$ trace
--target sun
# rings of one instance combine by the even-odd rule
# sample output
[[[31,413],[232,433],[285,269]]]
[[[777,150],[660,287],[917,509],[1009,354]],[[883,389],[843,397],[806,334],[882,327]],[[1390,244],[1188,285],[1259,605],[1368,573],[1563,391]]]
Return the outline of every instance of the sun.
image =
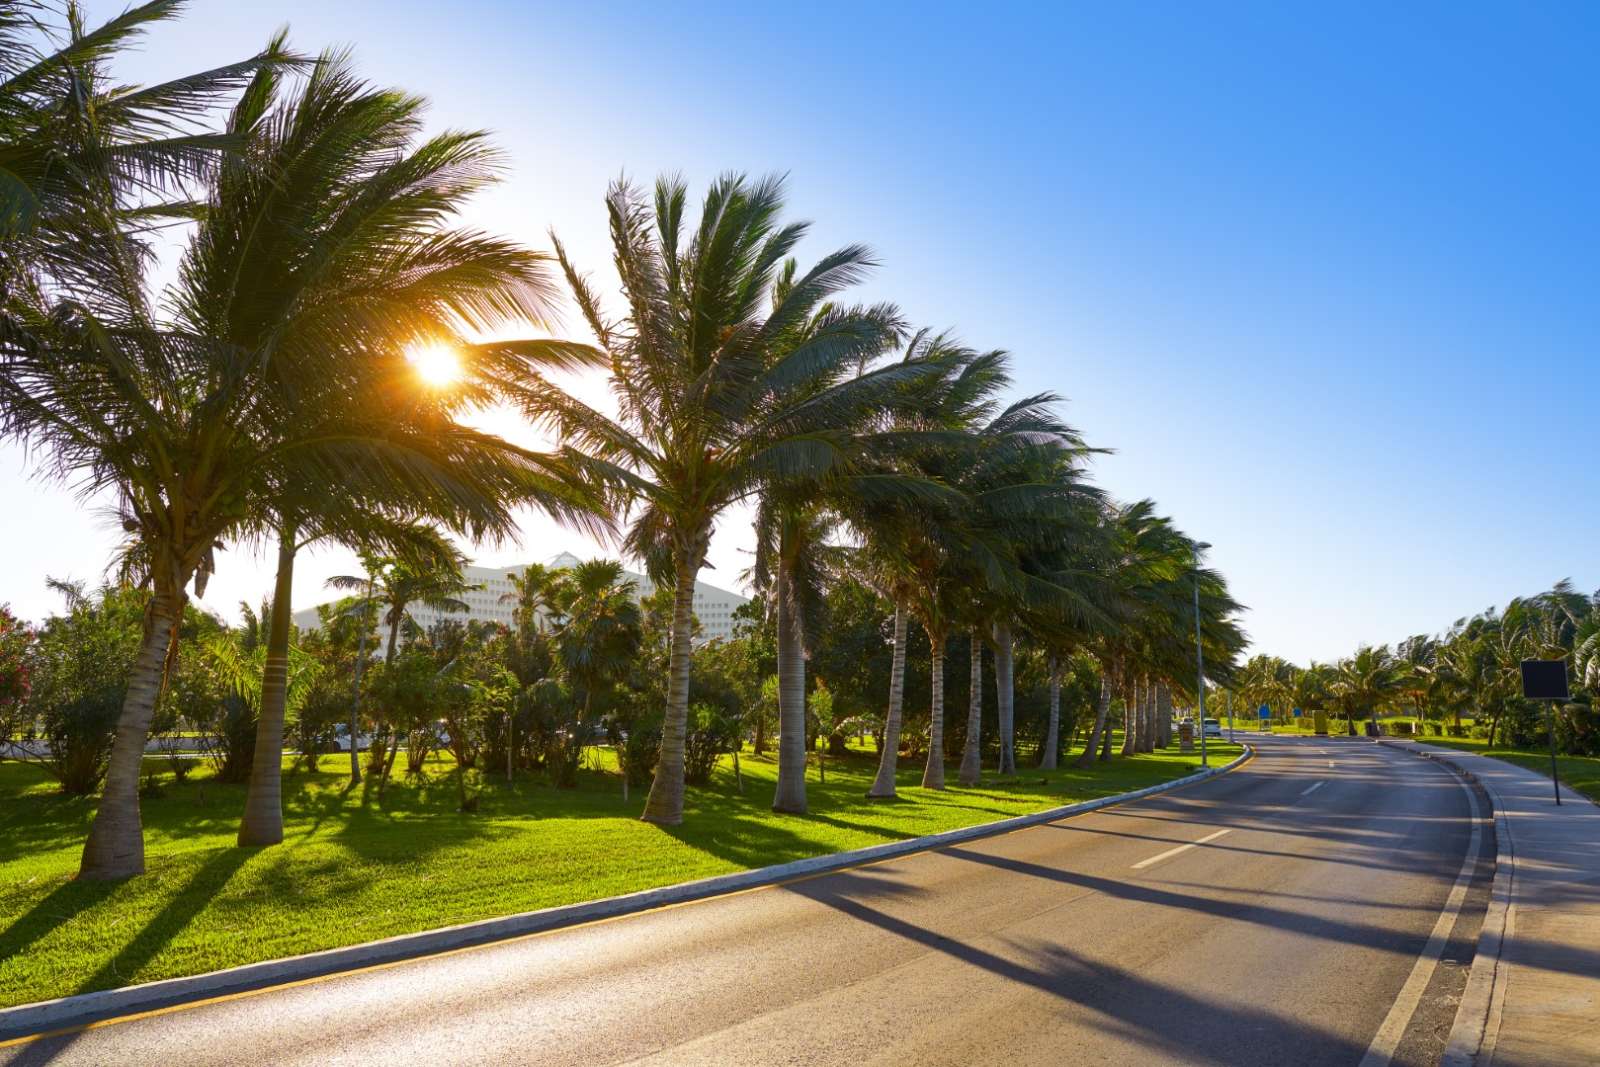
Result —
[[[446,388],[454,384],[461,378],[462,370],[457,352],[450,345],[434,342],[416,345],[408,349],[406,355],[423,382],[432,388]]]

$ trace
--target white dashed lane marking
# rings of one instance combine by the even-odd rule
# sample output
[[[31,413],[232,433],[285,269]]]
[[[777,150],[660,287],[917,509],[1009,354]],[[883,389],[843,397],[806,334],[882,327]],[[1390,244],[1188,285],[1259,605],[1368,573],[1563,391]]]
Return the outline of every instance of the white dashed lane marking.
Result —
[[[1215,832],[1190,843],[1182,845],[1141,861],[1132,865],[1132,869],[1142,869],[1216,839],[1232,831],[1230,827]]]

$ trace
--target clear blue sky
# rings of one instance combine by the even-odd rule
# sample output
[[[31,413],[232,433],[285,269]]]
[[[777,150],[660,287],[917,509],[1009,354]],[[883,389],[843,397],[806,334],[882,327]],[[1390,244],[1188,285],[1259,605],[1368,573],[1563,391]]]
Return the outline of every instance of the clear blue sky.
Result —
[[[1301,660],[1345,655],[1359,640],[1392,641],[1570,576],[1585,590],[1600,586],[1600,487],[1594,429],[1600,392],[1600,83],[1594,76],[1600,9],[1594,5],[1189,5],[725,5],[599,4],[305,2],[211,3],[155,36],[126,76],[141,81],[245,55],[283,21],[302,50],[350,43],[370,77],[430,95],[438,125],[491,127],[514,159],[515,178],[481,204],[474,220],[537,244],[554,224],[588,265],[606,271],[599,197],[608,178],[682,169],[698,186],[721,169],[788,172],[794,213],[817,221],[808,255],[854,239],[871,243],[885,265],[865,295],[897,300],[913,319],[1016,354],[1020,388],[1063,392],[1071,421],[1116,454],[1098,464],[1098,478],[1120,497],[1150,496],[1213,551],[1243,601],[1257,648]],[[34,617],[50,606],[43,575],[96,576],[114,535],[54,492],[23,484],[19,454],[0,453],[0,490],[17,503],[0,520],[7,555],[1,596]],[[207,602],[224,609],[269,588],[265,564],[236,552]],[[577,542],[536,522],[521,548],[484,549],[485,560],[547,556]],[[728,585],[741,564],[738,522],[720,533],[710,580]],[[295,604],[320,600],[319,578],[349,565],[331,552],[307,568]],[[121,5],[89,3],[97,17]]]

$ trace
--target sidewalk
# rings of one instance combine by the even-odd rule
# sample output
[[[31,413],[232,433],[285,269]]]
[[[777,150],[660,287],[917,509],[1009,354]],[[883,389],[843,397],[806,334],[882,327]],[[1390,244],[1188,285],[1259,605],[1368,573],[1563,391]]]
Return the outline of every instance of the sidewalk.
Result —
[[[1550,779],[1529,770],[1478,754],[1414,743],[1414,747],[1449,761],[1476,776],[1490,794],[1495,807],[1499,854],[1494,890],[1479,946],[1482,960],[1475,962],[1446,1058],[1483,1067],[1600,1064],[1600,807],[1572,790],[1562,789],[1562,806],[1555,806]],[[1467,1016],[1486,1011],[1481,1047],[1475,1050],[1456,1036],[1476,1029]],[[1498,965],[1492,961],[1498,941]]]

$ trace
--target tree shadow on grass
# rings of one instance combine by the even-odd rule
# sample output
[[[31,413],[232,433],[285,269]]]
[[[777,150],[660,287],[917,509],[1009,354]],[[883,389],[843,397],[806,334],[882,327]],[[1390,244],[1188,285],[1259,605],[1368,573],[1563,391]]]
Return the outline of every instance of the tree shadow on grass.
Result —
[[[101,882],[83,882],[68,880],[59,885],[13,921],[0,934],[0,959],[19,958],[25,950],[54,931],[70,922],[83,912],[105,901],[118,891],[121,883]]]
[[[144,967],[193,921],[221,892],[232,877],[257,850],[241,848],[218,849],[195,870],[181,888],[155,916],[109,960],[79,985],[76,992],[81,993],[125,985],[135,980],[138,971]]]

